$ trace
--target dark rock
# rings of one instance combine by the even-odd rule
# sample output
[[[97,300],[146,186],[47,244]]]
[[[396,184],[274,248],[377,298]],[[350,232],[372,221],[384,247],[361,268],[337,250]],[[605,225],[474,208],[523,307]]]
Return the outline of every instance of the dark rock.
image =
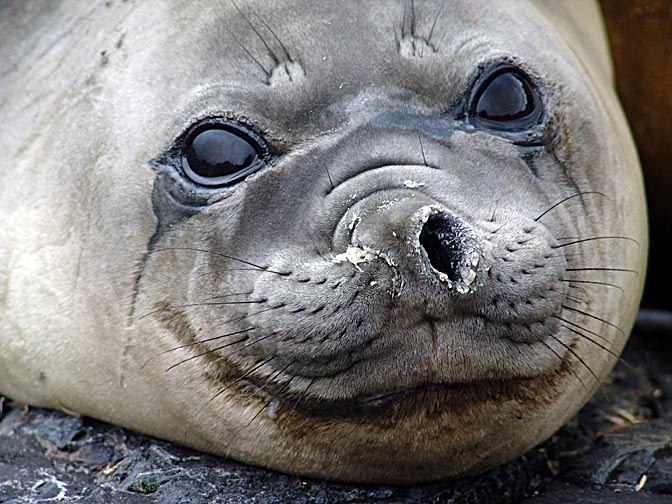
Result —
[[[672,500],[667,497],[646,492],[635,492],[633,491],[621,493],[611,490],[596,490],[558,482],[553,482],[538,495],[525,500],[525,504],[669,504]]]

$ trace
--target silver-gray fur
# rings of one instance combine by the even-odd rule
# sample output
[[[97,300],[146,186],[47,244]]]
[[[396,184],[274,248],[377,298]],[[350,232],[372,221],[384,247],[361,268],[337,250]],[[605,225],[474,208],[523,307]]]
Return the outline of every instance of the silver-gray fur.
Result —
[[[645,271],[647,232],[641,177],[629,133],[611,87],[609,63],[597,8],[588,2],[479,1],[316,1],[64,2],[1,2],[0,10],[0,391],[20,401],[91,416],[201,449],[282,471],[341,480],[407,482],[453,477],[479,471],[518,455],[554,432],[588,399],[615,362],[634,320]],[[189,179],[184,157],[202,124],[237,130],[256,150],[260,169],[233,184],[211,187]],[[535,124],[511,129],[481,121],[472,106],[501,68],[528,79],[542,108]]]

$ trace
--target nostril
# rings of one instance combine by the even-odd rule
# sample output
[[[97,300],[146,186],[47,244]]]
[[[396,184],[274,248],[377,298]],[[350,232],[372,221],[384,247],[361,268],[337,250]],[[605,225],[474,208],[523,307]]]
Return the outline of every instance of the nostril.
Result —
[[[459,271],[462,245],[458,239],[459,229],[454,217],[442,213],[438,213],[430,216],[421,231],[419,239],[422,246],[425,250],[432,266],[438,271],[446,274],[451,281],[456,281],[460,279]]]
[[[420,244],[425,251],[431,266],[450,281],[468,286],[472,284],[475,279],[480,256],[475,238],[469,228],[457,218],[448,212],[436,212],[429,216],[420,233],[419,240]]]

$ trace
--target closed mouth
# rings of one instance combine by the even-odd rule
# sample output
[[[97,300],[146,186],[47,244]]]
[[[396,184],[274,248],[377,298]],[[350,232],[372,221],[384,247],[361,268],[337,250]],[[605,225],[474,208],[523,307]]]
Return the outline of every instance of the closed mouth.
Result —
[[[318,399],[298,392],[286,393],[281,384],[264,385],[263,389],[253,382],[249,382],[246,393],[264,397],[269,407],[272,402],[280,403],[279,407],[275,407],[280,414],[284,411],[288,413],[296,412],[308,417],[317,417],[325,419],[356,421],[373,421],[422,414],[429,415],[454,414],[460,410],[473,408],[475,404],[508,400],[525,401],[541,400],[537,389],[549,390],[553,384],[564,372],[560,371],[553,375],[501,380],[487,380],[465,383],[429,383],[410,388],[357,397],[352,399],[334,400]]]

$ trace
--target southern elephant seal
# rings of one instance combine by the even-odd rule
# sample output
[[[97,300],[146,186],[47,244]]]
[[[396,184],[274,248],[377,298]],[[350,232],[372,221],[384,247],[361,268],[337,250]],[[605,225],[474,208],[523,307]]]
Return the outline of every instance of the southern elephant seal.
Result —
[[[648,235],[641,176],[630,136],[612,89],[608,55],[597,8],[586,2],[481,1],[233,2],[65,2],[4,2],[0,14],[2,77],[0,115],[0,390],[17,400],[94,417],[204,450],[282,471],[339,480],[406,483],[475,473],[519,455],[554,432],[588,399],[615,362],[632,325],[644,279]]]

